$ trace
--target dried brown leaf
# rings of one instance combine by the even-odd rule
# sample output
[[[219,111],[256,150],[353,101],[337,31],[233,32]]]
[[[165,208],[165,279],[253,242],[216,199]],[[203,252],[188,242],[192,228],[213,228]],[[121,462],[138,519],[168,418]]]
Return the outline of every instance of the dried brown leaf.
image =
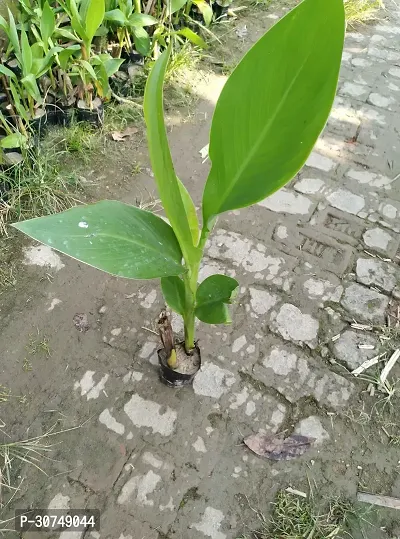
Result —
[[[128,127],[123,131],[116,131],[112,133],[111,134],[112,139],[115,141],[123,141],[128,137],[138,132],[138,128],[134,127]]]
[[[261,434],[255,434],[246,438],[244,442],[250,450],[260,456],[268,458],[272,460],[290,460],[298,457],[304,454],[311,446],[314,441],[315,443],[315,438],[308,437],[294,434],[285,439],[274,436],[269,436]]]

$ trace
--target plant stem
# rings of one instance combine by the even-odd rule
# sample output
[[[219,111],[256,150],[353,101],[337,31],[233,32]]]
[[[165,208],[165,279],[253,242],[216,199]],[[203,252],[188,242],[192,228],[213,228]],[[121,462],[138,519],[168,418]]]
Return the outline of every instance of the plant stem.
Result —
[[[206,241],[216,221],[215,217],[211,222],[205,225],[202,230],[198,246],[198,254],[195,261],[188,265],[188,272],[184,275],[185,293],[185,311],[184,315],[185,349],[187,354],[191,354],[195,346],[195,318],[196,296],[198,281],[198,275]]]
[[[134,8],[136,13],[141,13],[141,0],[135,0],[134,4]]]

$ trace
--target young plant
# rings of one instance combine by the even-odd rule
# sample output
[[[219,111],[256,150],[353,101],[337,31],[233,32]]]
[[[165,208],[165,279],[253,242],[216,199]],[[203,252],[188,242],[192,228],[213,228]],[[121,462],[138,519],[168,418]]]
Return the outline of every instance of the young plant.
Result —
[[[200,228],[194,204],[188,192],[175,173],[164,125],[162,100],[163,82],[170,54],[170,46],[157,60],[147,80],[144,106],[150,157],[159,193],[169,224],[155,214],[115,201],[103,201],[96,204],[71,209],[64,213],[18,223],[15,227],[39,241],[94,267],[118,276],[135,279],[161,278],[162,291],[168,305],[183,317],[185,330],[185,347],[188,355],[195,349],[195,318],[210,324],[230,323],[228,307],[238,286],[237,281],[224,275],[212,275],[198,285],[198,276],[205,245],[219,214],[254,204],[268,197],[291,180],[304,164],[327,120],[336,91],[344,38],[345,23],[343,0],[304,0],[266,33],[248,52],[227,80],[216,106],[211,127],[209,153],[212,167],[205,185],[202,202],[202,224]],[[172,354],[168,366],[175,367]]]

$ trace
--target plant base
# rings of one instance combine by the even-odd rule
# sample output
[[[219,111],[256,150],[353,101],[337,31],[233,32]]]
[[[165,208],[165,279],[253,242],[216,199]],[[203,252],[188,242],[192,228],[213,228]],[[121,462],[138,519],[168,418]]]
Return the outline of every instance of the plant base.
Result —
[[[164,348],[157,350],[160,367],[160,378],[162,382],[170,387],[180,387],[190,385],[192,384],[195,377],[201,366],[201,356],[199,347],[196,345],[192,355],[188,356],[185,351],[184,343],[178,343],[176,347],[178,362],[177,370],[172,369],[168,366],[166,353]]]

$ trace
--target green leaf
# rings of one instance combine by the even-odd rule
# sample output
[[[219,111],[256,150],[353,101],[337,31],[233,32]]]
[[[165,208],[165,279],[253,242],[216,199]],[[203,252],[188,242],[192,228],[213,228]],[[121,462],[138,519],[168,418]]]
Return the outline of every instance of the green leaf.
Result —
[[[43,101],[35,76],[31,73],[30,73],[20,80],[22,81],[21,82],[27,91],[30,96],[39,104],[43,102]]]
[[[193,243],[196,247],[199,241],[200,235],[199,225],[196,210],[194,203],[189,194],[186,188],[179,178],[177,178],[178,184],[180,191],[185,210],[186,215],[189,225],[192,237]]]
[[[67,70],[69,61],[74,54],[78,51],[80,51],[80,46],[77,44],[64,49],[60,52],[58,54],[58,58],[61,68],[65,71]]]
[[[170,277],[165,277],[161,279],[161,286],[163,295],[166,302],[171,309],[179,314],[183,316],[185,309],[185,289],[183,280],[177,276],[172,276]]]
[[[187,2],[187,0],[166,0],[167,7],[166,14],[167,17],[173,14],[182,8]]]
[[[0,147],[4,149],[19,148],[22,146],[26,139],[25,138],[21,133],[17,132],[6,136],[1,139],[0,140]]]
[[[147,134],[150,158],[160,197],[167,216],[179,242],[186,261],[191,261],[198,256],[198,252],[193,244],[191,230],[186,216],[186,212],[170,153],[163,115],[163,81],[171,50],[169,46],[160,56],[155,63],[149,75],[146,86],[144,100],[144,113],[147,129]]]
[[[36,240],[41,242],[84,263],[114,275],[136,279],[148,279],[182,274],[185,270],[181,264],[181,253],[178,243],[171,227],[159,217],[151,213],[117,201],[105,200],[92,205],[76,207],[59,214],[34,219],[14,224],[15,227]]]
[[[15,73],[8,68],[2,64],[0,64],[0,73],[1,73],[5,75],[10,78],[14,78],[15,80],[16,76]]]
[[[12,12],[8,8],[9,26],[9,32],[8,36],[10,40],[15,55],[20,63],[22,62],[22,58],[20,45],[14,17],[13,16]]]
[[[127,26],[129,22],[124,13],[119,9],[115,9],[105,13],[104,20],[118,23],[122,26]]]
[[[183,27],[183,28],[179,30],[175,33],[184,37],[194,44],[201,48],[207,48],[207,45],[205,41],[197,34],[187,27]]]
[[[89,4],[88,4],[85,22],[85,28],[86,34],[90,42],[92,40],[97,30],[103,21],[105,12],[105,0],[89,0]]]
[[[150,51],[150,39],[149,35],[143,27],[133,27],[132,30],[136,50],[144,56],[148,55]]]
[[[196,307],[195,314],[197,318],[206,323],[211,324],[229,324],[231,321],[229,310],[227,306],[235,298],[239,284],[235,279],[222,275],[212,275],[204,280],[198,287],[196,295]]]
[[[193,0],[193,3],[196,5],[203,16],[206,26],[208,26],[211,24],[213,16],[213,11],[209,3],[205,0]]]
[[[42,16],[40,21],[40,25],[41,37],[47,48],[49,38],[53,35],[55,28],[55,16],[53,8],[51,8],[47,0],[46,1],[43,6],[42,12]]]
[[[64,28],[58,28],[55,30],[55,34],[58,38],[60,36],[65,38],[69,40],[75,41],[79,41],[79,38],[74,34],[70,31]]]
[[[97,77],[95,72],[93,68],[88,61],[84,60],[80,60],[79,62],[85,69],[90,75],[94,80],[97,80]]]
[[[272,194],[292,179],[305,162],[326,122],[335,96],[343,46],[345,22],[343,0],[304,0],[266,33],[248,52],[230,76],[221,93],[214,112],[210,136],[209,155],[212,165],[203,196],[203,218],[205,223],[219,213],[253,204]]]
[[[81,17],[78,10],[75,0],[69,0],[70,13],[71,25],[73,29],[78,35],[81,39],[86,41],[88,38],[86,30],[84,21]]]
[[[21,34],[21,41],[22,63],[21,67],[24,76],[28,75],[31,71],[33,58],[32,57],[32,53],[30,45],[28,39],[27,35],[24,29],[22,27]]]
[[[140,27],[149,26],[156,24],[158,22],[157,19],[152,16],[147,14],[137,13],[133,13],[129,18],[129,25],[136,27]]]
[[[112,77],[119,69],[119,68],[124,61],[124,59],[114,58],[111,57],[111,56],[107,56],[109,57],[102,61],[108,78]]]

